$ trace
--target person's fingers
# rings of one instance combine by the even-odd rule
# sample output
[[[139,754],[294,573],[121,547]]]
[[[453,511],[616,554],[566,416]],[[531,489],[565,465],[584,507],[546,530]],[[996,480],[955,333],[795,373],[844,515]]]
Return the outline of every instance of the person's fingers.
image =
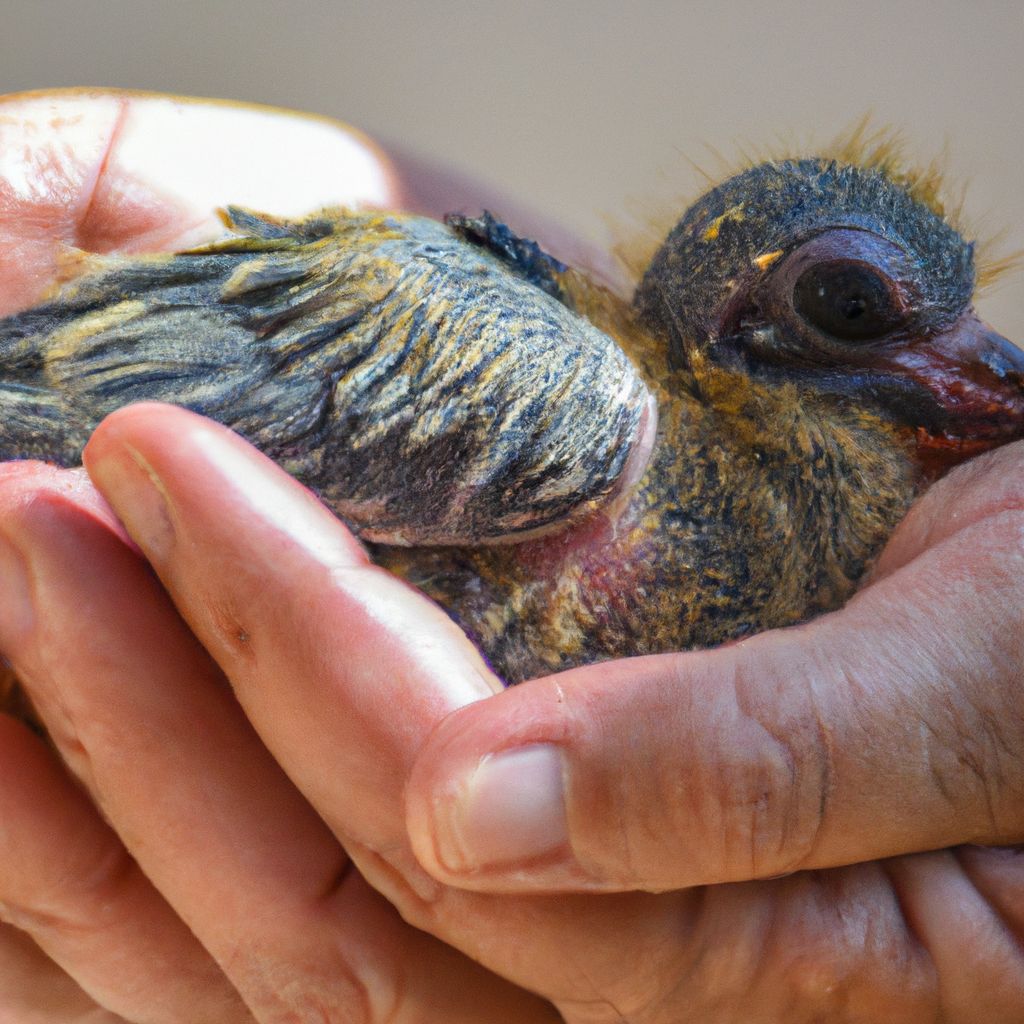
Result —
[[[17,504],[0,519],[0,529],[25,563],[27,610],[4,617],[3,648],[28,687],[50,734],[137,862],[234,984],[257,1020],[310,1019],[345,1012],[366,1020],[477,1022],[482,1009],[496,1021],[549,1021],[551,1012],[542,1003],[410,926],[350,868],[344,851],[266,751],[208,658],[192,637],[143,563],[105,524],[86,514],[61,485],[67,475],[54,470],[51,487],[36,485],[29,502]],[[159,1018],[136,1010],[132,1020],[230,1021],[233,1016],[183,1012]],[[25,857],[31,848],[23,835],[11,837]],[[15,566],[7,566],[6,578],[15,583]],[[182,968],[178,984],[189,981]]]
[[[398,177],[382,150],[353,128],[328,119],[259,106],[140,93],[85,89],[18,94],[0,98],[0,316],[30,305],[75,266],[68,252],[76,249],[99,253],[159,251],[184,248],[216,237],[224,231],[216,211],[229,203],[296,217],[329,204],[396,206],[401,200]]]
[[[975,846],[967,846],[957,849],[956,854],[965,872],[991,908],[1001,917],[1008,930],[1017,937],[1024,951],[1024,846],[998,848]]]
[[[11,926],[0,924],[0,1020],[21,1024],[125,1024],[123,1018],[101,1008],[23,932]]]
[[[929,502],[924,510],[934,525],[918,539],[912,519],[902,541],[911,558],[867,587],[842,610],[801,627],[768,633],[717,650],[606,664],[527,683],[453,713],[424,745],[408,787],[408,827],[420,862],[439,880],[477,890],[663,889],[768,876],[968,842],[1004,845],[1024,838],[1024,718],[1020,694],[1024,643],[1024,445],[993,454],[968,472],[970,488],[990,496],[957,509],[957,480],[949,481],[944,515]]]
[[[275,723],[263,739],[338,834],[353,836],[372,846],[395,843],[394,807],[401,807],[404,769],[411,765],[416,737],[454,708],[502,688],[468,640],[442,611],[395,577],[371,564],[361,545],[316,498],[230,431],[192,414],[166,406],[141,404],[119,410],[101,424],[85,450],[86,468],[158,573],[198,638],[230,677],[244,710],[257,727]],[[366,798],[361,808],[350,806],[351,778],[358,778]],[[323,718],[323,729],[311,730],[321,708],[345,708],[345,714]],[[305,601],[292,582],[299,579],[316,601]],[[345,808],[343,820],[332,820],[333,808]],[[401,706],[401,716],[384,713],[391,706]],[[296,750],[302,753],[304,765],[293,764]],[[273,683],[288,678],[287,688]],[[335,646],[323,645],[334,634]]]
[[[973,863],[967,864],[960,850],[944,850],[890,860],[884,865],[915,938],[928,950],[936,971],[937,990],[945,1021],[1017,1022],[1024,1010],[1024,951],[1019,930],[1001,916],[1000,903],[1022,892],[1019,866],[1015,883],[1008,884],[1007,871],[995,880],[986,877],[985,856],[967,855]]]
[[[0,918],[25,930],[54,962],[65,970],[98,1004],[135,1022],[240,1022],[252,1020],[238,996],[208,954],[138,868],[82,789],[70,779],[49,748],[22,724],[0,714]],[[32,586],[24,561],[4,535],[15,520],[38,515],[40,489],[51,489],[59,502],[79,501],[78,514],[125,552],[122,534],[81,473],[64,473],[36,464],[21,463],[4,467],[0,500],[0,636],[14,661],[21,652],[11,636],[33,631]],[[88,633],[79,633],[54,647],[54,656],[73,662],[88,648]],[[137,961],[126,971],[125,950],[131,950]]]
[[[902,921],[902,908],[877,864],[782,879],[668,893],[560,894],[558,898],[480,894],[439,886],[414,868],[405,833],[400,782],[431,727],[472,700],[490,702],[488,679],[460,635],[421,598],[370,566],[340,525],[293,481],[229,432],[181,410],[145,405],[124,410],[101,425],[87,451],[86,464],[170,589],[182,612],[222,665],[248,715],[282,764],[368,871],[366,876],[411,921],[555,1002],[567,1021],[582,1022],[602,1013],[640,1022],[675,1020],[689,1013],[723,1020],[763,1011],[764,1019],[783,1020],[795,1005],[806,1019],[828,1018],[851,1007],[900,1008],[890,1019],[914,1021],[936,1005],[934,969]]]
[[[29,934],[55,966],[48,981],[39,965],[34,965],[36,995],[60,984],[64,1000],[76,999],[73,989],[59,979],[58,965],[95,1003],[138,1024],[178,1024],[183,1020],[221,1024],[252,1020],[237,995],[203,949],[132,862],[115,834],[101,819],[82,791],[68,778],[46,746],[23,725],[0,714],[0,902],[0,918]],[[126,972],[125,950],[137,959]]]
[[[456,706],[488,695],[499,687],[468,640],[440,610],[405,584],[372,565],[344,527],[303,488],[229,430],[168,405],[127,407],[104,421],[86,448],[86,466],[170,591],[183,615],[230,679],[241,704],[267,746],[347,848],[373,883],[412,923],[438,935],[509,978],[553,998],[589,989],[579,966],[607,956],[609,937],[629,933],[642,948],[659,948],[657,972],[672,970],[672,941],[690,907],[689,898],[653,905],[649,897],[590,906],[576,900],[496,902],[437,886],[417,865],[406,840],[403,807],[404,778],[426,733]],[[632,989],[633,966],[622,960],[611,986]],[[559,955],[571,941],[574,957]]]

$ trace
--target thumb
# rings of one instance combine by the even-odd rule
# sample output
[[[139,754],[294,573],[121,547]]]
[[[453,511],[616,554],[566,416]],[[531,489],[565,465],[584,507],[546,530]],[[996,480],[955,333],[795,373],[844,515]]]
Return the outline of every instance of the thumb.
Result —
[[[1002,501],[977,504],[983,511],[957,531],[933,530],[934,541],[901,566],[897,560],[841,611],[802,626],[768,633],[717,650],[613,662],[536,680],[453,712],[420,751],[407,791],[407,824],[416,855],[429,873],[452,885],[479,890],[520,891],[667,889],[764,877],[964,843],[1007,844],[1024,840],[1024,703],[1021,699],[1021,666],[1024,661],[1024,501],[1000,476]]]

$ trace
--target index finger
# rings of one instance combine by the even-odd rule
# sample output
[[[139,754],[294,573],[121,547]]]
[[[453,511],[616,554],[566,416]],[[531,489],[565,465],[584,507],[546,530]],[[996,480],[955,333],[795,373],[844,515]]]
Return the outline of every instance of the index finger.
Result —
[[[229,672],[244,710],[257,729],[266,728],[263,741],[336,833],[380,851],[404,839],[400,815],[405,774],[424,735],[453,709],[502,689],[472,645],[446,614],[400,580],[370,562],[365,551],[324,506],[296,482],[273,472],[271,462],[223,427],[174,407],[141,403],[107,416],[84,452],[91,476],[148,558],[204,648]],[[293,603],[282,601],[278,586],[292,580]],[[351,795],[357,788],[365,797],[353,804]]]
[[[400,202],[398,176],[385,154],[357,130],[338,121],[262,106],[109,90],[69,90],[17,94],[0,98],[0,316],[36,303],[55,282],[70,271],[69,252],[150,252],[185,248],[216,238],[223,230],[217,211],[229,203],[296,217],[327,205],[395,206]]]

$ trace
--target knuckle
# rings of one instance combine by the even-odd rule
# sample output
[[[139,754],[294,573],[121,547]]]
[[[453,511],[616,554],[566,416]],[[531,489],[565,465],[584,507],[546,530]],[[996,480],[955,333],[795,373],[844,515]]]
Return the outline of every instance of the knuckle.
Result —
[[[836,870],[808,871],[756,887],[740,900],[734,886],[711,887],[701,896],[700,917],[706,927],[730,941],[701,942],[686,959],[671,961],[671,983],[662,987],[669,995],[648,1005],[645,1013],[626,1019],[649,1021],[685,1020],[819,1022],[883,1021],[894,1024],[937,1020],[936,974],[930,959],[902,923],[877,864]]]
[[[325,983],[306,978],[296,978],[294,965],[282,966],[281,971],[268,973],[264,965],[256,992],[248,991],[247,1000],[259,1024],[383,1024],[389,1018],[378,1014],[367,984],[348,964],[333,964],[333,976]],[[286,972],[288,977],[280,978]]]
[[[260,1024],[391,1024],[413,1010],[417,1000],[410,997],[411,987],[407,974],[410,969],[391,946],[384,952],[371,940],[357,944],[343,938],[311,948],[295,949],[285,953],[269,938],[238,947],[225,963],[225,970]]]
[[[907,625],[902,661],[914,667],[905,673],[900,692],[919,695],[915,708],[921,736],[920,756],[933,792],[941,796],[958,816],[959,839],[1012,837],[1024,827],[1024,704],[1021,700],[1021,670],[1024,654],[1024,509],[1003,509],[975,525],[922,576],[909,610],[896,609]]]
[[[735,718],[728,723],[717,745],[720,749],[716,799],[720,809],[724,860],[738,878],[760,878],[796,871],[812,860],[827,813],[832,774],[832,761],[827,728],[817,712],[817,702],[807,689],[807,700],[794,706],[791,694],[784,701],[765,699],[764,691],[741,671],[734,680]]]
[[[139,869],[132,857],[120,842],[112,841],[105,850],[98,854],[88,867],[78,871],[75,879],[67,888],[90,920],[102,921],[106,913],[115,912],[117,907],[124,903],[141,877]]]
[[[0,903],[0,919],[37,937],[47,935],[81,935],[97,933],[112,925],[120,916],[132,911],[131,888],[138,879],[138,869],[126,850],[119,843],[114,843],[88,860],[66,866],[64,870],[22,892],[19,900],[5,899]]]
[[[934,1012],[935,992],[933,978],[914,961],[909,961],[903,949],[887,949],[884,955],[863,947],[856,949],[829,936],[820,940],[814,949],[792,957],[780,972],[781,989],[787,992],[793,1011],[821,1013],[821,1019],[883,1019],[890,1021],[922,1019],[921,1012]]]
[[[885,872],[876,864],[824,871],[804,872],[782,883],[787,900],[777,905],[767,954],[778,967],[778,977],[793,1009],[822,1015],[818,1019],[912,1021],[934,1018],[938,996],[934,965],[906,924],[899,902],[893,896]]]

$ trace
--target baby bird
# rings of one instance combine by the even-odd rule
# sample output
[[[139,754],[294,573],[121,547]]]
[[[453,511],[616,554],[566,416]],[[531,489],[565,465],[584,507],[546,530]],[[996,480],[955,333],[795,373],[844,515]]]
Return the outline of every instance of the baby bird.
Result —
[[[712,645],[836,608],[851,594],[911,502],[936,476],[976,453],[1024,436],[1024,353],[980,323],[971,306],[976,280],[974,252],[922,188],[881,166],[810,157],[762,163],[728,179],[689,208],[646,267],[631,302],[617,299],[491,218],[449,217],[447,225],[412,216],[328,211],[298,223],[231,209],[228,223],[239,236],[192,252],[131,259],[84,258],[75,278],[44,305],[0,322],[0,459],[33,457],[74,465],[91,430],[107,412],[139,398],[172,401],[216,418],[238,430],[313,489],[370,545],[374,559],[427,592],[464,628],[508,683],[600,659]]]

